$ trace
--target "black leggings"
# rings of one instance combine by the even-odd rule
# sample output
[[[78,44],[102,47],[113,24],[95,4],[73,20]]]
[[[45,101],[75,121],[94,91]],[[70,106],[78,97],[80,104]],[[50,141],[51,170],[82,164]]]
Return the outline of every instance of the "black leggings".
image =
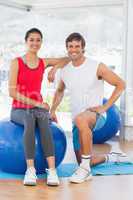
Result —
[[[24,125],[24,147],[26,159],[34,159],[35,155],[35,131],[36,125],[38,126],[40,133],[41,143],[43,151],[45,157],[54,156],[54,148],[52,135],[51,130],[49,126],[49,114],[47,110],[42,108],[40,108],[34,107],[36,108],[26,109],[20,109],[16,108],[16,109],[13,108],[11,112],[11,119],[12,121],[22,125]]]

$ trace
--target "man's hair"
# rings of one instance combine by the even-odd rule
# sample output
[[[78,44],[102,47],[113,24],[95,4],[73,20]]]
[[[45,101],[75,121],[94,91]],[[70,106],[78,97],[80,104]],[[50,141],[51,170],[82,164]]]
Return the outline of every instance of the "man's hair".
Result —
[[[28,38],[31,33],[38,33],[41,37],[42,40],[43,38],[43,36],[40,30],[36,28],[32,28],[26,32],[25,36],[25,40],[26,42]]]
[[[68,44],[68,42],[77,41],[81,41],[82,48],[85,48],[85,40],[83,36],[79,33],[73,32],[75,33],[72,33],[67,37],[65,43],[66,41],[66,48]]]

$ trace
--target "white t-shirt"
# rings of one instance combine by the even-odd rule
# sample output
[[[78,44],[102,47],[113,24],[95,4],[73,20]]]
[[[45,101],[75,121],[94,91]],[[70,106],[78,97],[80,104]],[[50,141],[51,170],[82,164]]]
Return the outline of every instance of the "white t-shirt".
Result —
[[[84,62],[84,63],[77,67],[73,66],[72,63],[70,63],[61,70],[61,80],[64,82],[65,86],[69,93],[70,97],[70,103],[72,115],[73,120],[74,119],[76,115],[80,113],[90,107],[101,105],[102,105],[103,98],[104,88],[103,80],[98,80],[97,75],[98,62],[94,60],[87,58],[86,58]]]

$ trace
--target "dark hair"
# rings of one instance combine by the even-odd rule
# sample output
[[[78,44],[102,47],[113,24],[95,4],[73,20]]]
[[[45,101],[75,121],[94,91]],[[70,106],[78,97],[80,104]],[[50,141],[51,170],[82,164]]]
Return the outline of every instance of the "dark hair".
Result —
[[[28,38],[31,33],[38,33],[41,37],[42,40],[43,38],[43,36],[40,30],[36,28],[32,28],[26,32],[25,36],[25,40],[26,42]]]
[[[70,42],[71,42],[75,40],[76,41],[81,41],[82,48],[86,47],[85,46],[85,40],[81,34],[79,33],[73,32],[75,33],[72,33],[67,37],[65,43],[66,41],[66,48],[69,41]]]

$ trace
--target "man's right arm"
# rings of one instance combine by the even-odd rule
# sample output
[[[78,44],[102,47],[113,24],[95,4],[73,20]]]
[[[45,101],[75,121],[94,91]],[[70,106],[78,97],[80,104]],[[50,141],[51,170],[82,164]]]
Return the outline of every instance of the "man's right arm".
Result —
[[[58,87],[54,95],[52,105],[50,110],[51,118],[52,120],[57,121],[56,115],[55,112],[60,103],[61,102],[64,95],[65,85],[63,81],[61,79],[58,86]]]

